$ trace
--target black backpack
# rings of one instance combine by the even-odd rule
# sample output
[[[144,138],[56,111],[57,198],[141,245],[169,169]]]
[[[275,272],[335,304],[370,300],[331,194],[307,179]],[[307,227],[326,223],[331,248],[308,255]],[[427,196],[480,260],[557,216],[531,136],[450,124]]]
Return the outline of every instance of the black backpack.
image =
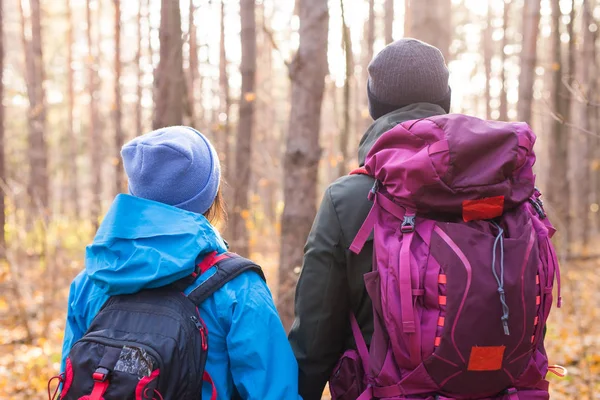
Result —
[[[213,382],[205,371],[208,348],[207,331],[198,311],[198,306],[226,283],[247,270],[254,270],[264,280],[264,274],[259,266],[230,252],[216,257],[212,254],[204,260],[193,275],[166,287],[144,290],[134,294],[113,296],[104,305],[92,322],[84,336],[74,344],[66,361],[65,375],[59,378],[63,384],[60,400],[159,400],[164,399],[197,400],[201,397],[203,381]],[[217,271],[187,296],[181,292],[196,279],[197,275],[215,264]],[[216,390],[213,384],[212,400],[216,400]]]

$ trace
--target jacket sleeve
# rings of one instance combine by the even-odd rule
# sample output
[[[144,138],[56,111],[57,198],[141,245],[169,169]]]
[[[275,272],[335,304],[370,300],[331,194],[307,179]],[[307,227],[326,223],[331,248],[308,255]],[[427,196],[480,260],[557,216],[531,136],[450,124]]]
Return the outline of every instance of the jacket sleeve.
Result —
[[[296,318],[289,336],[290,342],[299,365],[299,390],[304,400],[320,400],[324,388],[336,363],[344,350],[345,339],[348,335],[349,323],[348,285],[347,280],[341,227],[329,187],[325,194],[314,222],[306,244],[302,271],[296,288],[295,307]]]
[[[246,273],[236,279],[247,276],[248,281],[244,289],[236,293],[236,301],[233,307],[231,317],[231,323],[227,337],[227,346],[229,357],[231,374],[236,388],[241,398],[245,400],[265,400],[298,399],[297,364],[287,340],[285,332],[276,309],[270,292],[265,282],[256,273]]]

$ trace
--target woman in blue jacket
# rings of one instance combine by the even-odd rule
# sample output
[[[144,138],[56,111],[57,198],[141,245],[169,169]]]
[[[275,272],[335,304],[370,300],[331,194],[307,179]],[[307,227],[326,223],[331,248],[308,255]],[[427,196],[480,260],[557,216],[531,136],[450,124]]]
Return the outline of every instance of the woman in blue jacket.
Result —
[[[118,195],[101,225],[92,244],[86,248],[85,269],[72,282],[69,295],[67,321],[63,347],[61,371],[65,371],[65,361],[74,343],[82,337],[97,313],[110,296],[135,293],[141,290],[165,286],[193,273],[200,254],[221,253],[226,252],[226,244],[207,218],[213,219],[223,210],[219,191],[220,179],[220,165],[215,149],[203,135],[192,128],[179,126],[160,129],[134,139],[123,147],[121,154],[128,179],[130,195]],[[280,400],[299,399],[297,387],[297,365],[268,288],[263,280],[254,271],[246,271],[223,286],[202,304],[199,310],[208,330],[208,356],[206,370],[212,377],[220,400],[231,399],[236,390],[242,399]],[[190,292],[214,272],[212,268],[202,274],[185,292]],[[212,386],[204,383],[202,398],[211,398]]]

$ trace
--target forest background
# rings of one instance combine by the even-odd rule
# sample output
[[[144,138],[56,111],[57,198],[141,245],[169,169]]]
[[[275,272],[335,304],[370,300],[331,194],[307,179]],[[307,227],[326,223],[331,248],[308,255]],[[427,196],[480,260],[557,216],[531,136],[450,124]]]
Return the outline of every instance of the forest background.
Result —
[[[556,240],[562,264],[565,305],[552,313],[547,342],[551,362],[568,366],[570,376],[561,380],[551,378],[552,399],[600,399],[600,329],[598,325],[600,294],[598,235],[600,228],[600,75],[598,27],[600,0],[333,0],[0,0],[0,227],[0,318],[0,399],[43,398],[47,379],[58,371],[68,290],[71,279],[83,268],[83,251],[115,195],[127,189],[119,154],[123,142],[163,125],[188,124],[202,131],[216,144],[224,169],[229,220],[219,226],[235,252],[251,256],[263,266],[286,328],[292,323],[294,286],[301,268],[303,246],[325,187],[355,167],[358,141],[371,123],[366,102],[367,64],[386,43],[405,36],[419,38],[441,48],[451,70],[452,111],[492,119],[530,122],[538,136],[536,174],[548,209],[559,230]]]

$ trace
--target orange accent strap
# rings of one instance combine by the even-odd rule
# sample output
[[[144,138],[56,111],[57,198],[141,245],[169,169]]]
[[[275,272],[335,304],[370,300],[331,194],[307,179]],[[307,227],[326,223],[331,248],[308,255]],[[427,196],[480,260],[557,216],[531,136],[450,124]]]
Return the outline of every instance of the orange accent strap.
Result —
[[[445,317],[441,317],[441,315],[438,319],[438,326],[443,327],[445,323]]]
[[[557,376],[562,378],[568,375],[568,371],[565,367],[558,365],[552,365],[548,367],[548,372],[550,372],[556,375]]]
[[[436,348],[437,347],[440,345],[441,341],[441,337],[436,337],[435,340],[434,344]]]
[[[534,334],[531,338],[531,343],[534,343],[535,339],[535,335]]]
[[[540,305],[541,303],[541,296],[536,296],[536,305]]]
[[[462,204],[462,210],[463,220],[466,222],[476,220],[481,220],[492,219],[502,215],[504,207],[504,196],[497,196],[474,200],[465,200]]]
[[[439,304],[442,305],[446,305],[447,301],[447,300],[446,296],[439,296]]]
[[[537,325],[539,321],[539,317],[537,315],[534,320],[534,325]]]
[[[539,275],[536,275],[536,284],[539,285],[540,283],[540,279]]]
[[[440,274],[438,277],[438,283],[441,284],[446,284],[447,282],[447,276],[444,274]]]
[[[364,167],[360,167],[362,168],[358,168],[351,171],[349,175],[369,175],[367,171]]]
[[[468,371],[497,371],[501,369],[505,350],[505,346],[476,346],[471,348],[471,352],[468,367]]]

